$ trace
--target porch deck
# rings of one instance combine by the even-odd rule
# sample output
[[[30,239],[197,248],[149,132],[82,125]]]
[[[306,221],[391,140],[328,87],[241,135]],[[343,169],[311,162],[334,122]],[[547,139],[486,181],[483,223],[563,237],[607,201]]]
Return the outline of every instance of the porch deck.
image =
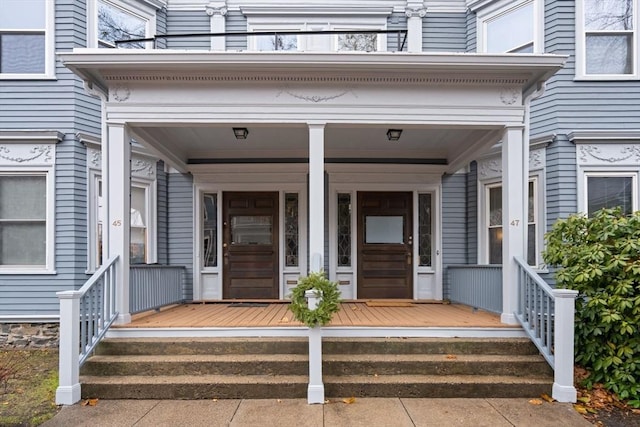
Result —
[[[333,327],[386,327],[421,328],[506,328],[513,327],[501,323],[499,315],[457,304],[432,303],[416,301],[376,301],[342,302],[340,310],[328,326]],[[301,323],[295,320],[288,304],[283,302],[246,302],[227,301],[211,303],[196,303],[176,305],[160,311],[144,313],[134,316],[131,323],[114,327],[119,328],[205,328],[209,327],[228,328],[302,327]]]

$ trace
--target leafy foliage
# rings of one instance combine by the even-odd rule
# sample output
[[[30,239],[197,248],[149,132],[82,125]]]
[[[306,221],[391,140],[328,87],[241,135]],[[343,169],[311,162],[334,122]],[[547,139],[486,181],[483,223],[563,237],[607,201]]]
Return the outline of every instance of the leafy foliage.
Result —
[[[589,218],[583,215],[573,215],[557,222],[546,236],[547,248],[543,255],[546,263],[560,267],[556,274],[557,283],[560,287],[578,290],[580,294],[576,302],[576,362],[592,372],[585,382],[588,388],[599,382],[623,399],[628,399],[631,406],[640,407],[640,211],[628,216],[623,215],[620,209],[602,209]]]
[[[339,310],[340,294],[337,283],[329,281],[323,272],[310,273],[307,277],[300,278],[298,285],[292,290],[290,308],[296,319],[310,327],[323,326],[330,322],[334,314]],[[314,289],[321,292],[321,299],[316,309],[312,310],[308,308],[305,296],[305,291]]]

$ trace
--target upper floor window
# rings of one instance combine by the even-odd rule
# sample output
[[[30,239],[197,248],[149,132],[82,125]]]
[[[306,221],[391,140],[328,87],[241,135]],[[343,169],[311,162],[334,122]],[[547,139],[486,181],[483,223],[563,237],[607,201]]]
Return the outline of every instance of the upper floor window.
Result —
[[[0,79],[20,79],[49,78],[53,77],[54,69],[53,17],[54,13],[54,2],[47,0],[0,0]]]
[[[129,0],[89,0],[90,9],[89,14],[89,39],[90,47],[111,48],[142,48],[149,47],[142,42],[121,43],[116,45],[115,41],[139,39],[152,35],[155,30],[155,9],[140,2],[133,2]]]
[[[603,79],[625,79],[638,77],[637,32],[635,28],[638,17],[638,0],[585,0],[576,3],[577,25],[576,70],[579,77],[585,77]]]
[[[539,53],[543,51],[542,29],[543,15],[541,2],[537,0],[516,1],[510,0],[504,0],[491,3],[483,9],[477,12],[478,40],[478,51],[489,53]]]

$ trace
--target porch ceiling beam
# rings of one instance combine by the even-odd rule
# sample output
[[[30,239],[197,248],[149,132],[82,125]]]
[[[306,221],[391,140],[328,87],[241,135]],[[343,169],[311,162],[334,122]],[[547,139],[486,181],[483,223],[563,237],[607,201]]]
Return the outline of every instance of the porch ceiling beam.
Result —
[[[466,149],[450,160],[448,169],[447,169],[446,173],[454,173],[467,164],[481,153],[484,152],[492,146],[498,143],[503,136],[504,130],[501,128],[490,131],[480,139],[468,144]]]
[[[179,172],[184,173],[188,173],[188,167],[186,162],[163,145],[147,132],[143,129],[139,128],[131,128],[130,131],[136,140],[146,142],[145,146],[151,153],[164,161]]]

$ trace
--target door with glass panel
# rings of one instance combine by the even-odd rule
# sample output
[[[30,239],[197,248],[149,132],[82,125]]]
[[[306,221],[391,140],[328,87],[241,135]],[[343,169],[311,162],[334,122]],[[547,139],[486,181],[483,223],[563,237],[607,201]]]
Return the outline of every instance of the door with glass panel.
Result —
[[[224,192],[223,197],[223,243],[222,251],[223,273],[223,299],[279,299],[278,210],[278,192]]]
[[[358,247],[357,298],[362,299],[409,299],[413,297],[412,232],[412,204],[413,196],[411,192],[359,192],[357,196],[358,200],[358,211],[357,234]]]

